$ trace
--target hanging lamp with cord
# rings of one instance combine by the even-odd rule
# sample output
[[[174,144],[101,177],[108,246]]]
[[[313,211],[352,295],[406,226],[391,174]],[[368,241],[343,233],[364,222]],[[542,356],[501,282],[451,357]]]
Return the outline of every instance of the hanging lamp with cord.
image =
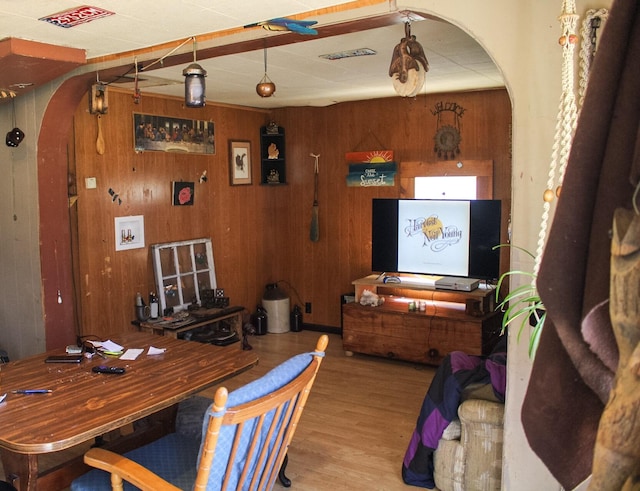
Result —
[[[205,95],[206,87],[205,78],[207,73],[196,61],[197,46],[195,37],[193,37],[193,62],[183,70],[183,76],[185,76],[185,105],[188,107],[193,107],[197,108],[206,106],[206,99]]]
[[[267,53],[266,38],[264,44],[264,76],[256,86],[256,91],[259,96],[265,98],[271,97],[276,91],[276,86],[268,76],[267,73]]]

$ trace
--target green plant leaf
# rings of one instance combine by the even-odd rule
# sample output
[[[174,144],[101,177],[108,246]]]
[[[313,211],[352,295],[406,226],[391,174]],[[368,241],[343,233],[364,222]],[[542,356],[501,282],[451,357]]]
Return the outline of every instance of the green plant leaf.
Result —
[[[533,327],[529,336],[528,352],[530,357],[534,359],[546,317],[546,311],[535,285],[536,275],[530,272],[518,270],[504,272],[500,277],[496,287],[496,298],[497,304],[496,309],[503,312],[502,323],[502,335],[511,326],[517,329],[517,341],[519,342],[522,333],[527,326]],[[508,292],[504,298],[500,301],[500,290],[507,279],[514,275],[527,277],[530,283],[522,285]],[[493,247],[513,247],[528,254],[531,258],[536,258],[533,254],[523,248],[509,244],[503,244]],[[515,321],[520,321],[518,325]]]

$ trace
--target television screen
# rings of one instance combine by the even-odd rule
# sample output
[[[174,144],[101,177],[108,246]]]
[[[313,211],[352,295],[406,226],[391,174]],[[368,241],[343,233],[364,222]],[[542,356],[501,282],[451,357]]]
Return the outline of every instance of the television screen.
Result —
[[[456,276],[492,280],[499,278],[499,250],[493,248],[500,243],[501,202],[496,200],[444,200],[374,199],[372,209],[372,271],[387,272],[413,273],[443,276]]]

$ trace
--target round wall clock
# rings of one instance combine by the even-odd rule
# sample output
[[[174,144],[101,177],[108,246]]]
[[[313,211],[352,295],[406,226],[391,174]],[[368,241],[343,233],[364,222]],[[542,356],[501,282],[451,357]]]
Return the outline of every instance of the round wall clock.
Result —
[[[455,153],[460,153],[459,145],[461,140],[461,137],[458,129],[450,125],[444,125],[437,129],[434,139],[435,145],[434,150],[439,156],[444,158],[453,157]]]

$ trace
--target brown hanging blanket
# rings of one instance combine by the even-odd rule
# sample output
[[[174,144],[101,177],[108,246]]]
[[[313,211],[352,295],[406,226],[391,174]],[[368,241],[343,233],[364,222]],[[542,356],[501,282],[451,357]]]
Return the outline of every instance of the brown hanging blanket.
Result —
[[[638,0],[614,0],[593,65],[592,72],[572,148],[561,193],[541,265],[538,281],[538,288],[548,314],[522,409],[522,419],[526,435],[532,448],[564,488],[572,489],[590,475],[598,423],[611,388],[618,356],[608,312],[610,282],[611,232],[615,208],[632,209],[632,196],[640,174],[640,13]]]

